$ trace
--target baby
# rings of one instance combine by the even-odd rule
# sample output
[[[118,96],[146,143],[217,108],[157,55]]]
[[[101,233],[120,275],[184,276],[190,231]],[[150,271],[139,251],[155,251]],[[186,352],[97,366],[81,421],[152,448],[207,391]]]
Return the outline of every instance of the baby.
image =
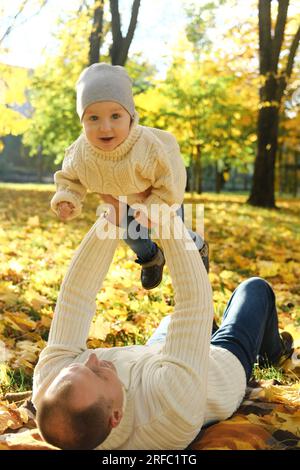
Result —
[[[171,207],[174,203],[182,206],[186,184],[186,171],[176,139],[169,132],[139,125],[132,92],[132,82],[125,69],[120,66],[114,66],[104,63],[96,63],[83,70],[77,82],[77,112],[83,127],[83,132],[75,142],[67,149],[61,170],[56,172],[54,176],[57,190],[51,202],[51,209],[63,220],[70,220],[81,214],[82,202],[88,190],[102,195],[105,201],[105,195],[118,199],[121,195],[127,197],[127,227],[136,223],[135,233],[139,232],[140,236],[131,236],[129,230],[125,231],[124,240],[138,256],[136,262],[142,266],[141,281],[144,289],[152,289],[160,284],[162,277],[165,260],[162,250],[150,239],[148,229],[136,221],[130,210],[130,205],[143,202],[147,214],[153,222],[163,204]],[[208,252],[207,245],[197,233],[189,231],[199,252],[208,271]],[[177,211],[183,219],[183,209]]]

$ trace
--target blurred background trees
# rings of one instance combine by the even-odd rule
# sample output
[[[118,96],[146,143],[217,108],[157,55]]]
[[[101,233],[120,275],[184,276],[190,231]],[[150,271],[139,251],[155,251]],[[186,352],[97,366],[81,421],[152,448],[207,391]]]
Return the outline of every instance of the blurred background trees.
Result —
[[[268,0],[259,0],[258,5],[259,29],[259,63],[260,83],[259,94],[260,98],[257,129],[258,141],[252,188],[249,202],[254,205],[275,208],[275,168],[278,146],[279,119],[283,113],[283,107],[285,100],[285,93],[293,71],[294,63],[300,39],[300,24],[299,17],[294,26],[288,25],[288,16],[289,0],[279,0],[275,2]],[[272,10],[277,2],[276,11]],[[293,30],[295,25],[295,33]]]
[[[300,102],[299,57],[299,38],[300,8],[296,0],[252,0],[247,7],[247,16],[240,17],[240,10],[235,0],[185,1],[185,28],[179,32],[170,30],[170,36],[174,36],[173,49],[168,60],[168,68],[163,72],[147,58],[147,48],[152,48],[150,36],[145,50],[141,47],[140,53],[130,53],[137,28],[143,28],[142,0],[127,1],[125,15],[122,0],[81,0],[72,11],[63,11],[53,32],[53,46],[47,51],[44,63],[33,70],[0,64],[0,137],[5,146],[0,155],[0,179],[9,179],[50,181],[52,173],[62,161],[65,149],[81,133],[75,107],[75,83],[82,69],[89,64],[100,61],[124,65],[134,80],[135,98],[141,124],[158,127],[174,133],[180,144],[188,173],[188,190],[195,192],[232,190],[248,191],[250,204],[266,207],[275,207],[275,193],[298,195],[299,190],[300,154],[299,111]],[[0,35],[5,38],[13,30],[19,11],[31,5],[27,16],[37,14],[48,2],[33,0],[22,1]],[[5,8],[0,13],[5,20]],[[157,50],[158,62],[161,53]]]

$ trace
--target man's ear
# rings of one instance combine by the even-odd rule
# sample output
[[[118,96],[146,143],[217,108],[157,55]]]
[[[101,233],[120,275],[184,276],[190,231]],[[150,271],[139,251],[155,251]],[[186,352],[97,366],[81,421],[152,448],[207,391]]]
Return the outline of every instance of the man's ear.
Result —
[[[112,414],[109,419],[109,422],[111,426],[111,428],[115,428],[120,422],[122,418],[123,414],[122,411],[118,410],[114,410],[112,413]]]

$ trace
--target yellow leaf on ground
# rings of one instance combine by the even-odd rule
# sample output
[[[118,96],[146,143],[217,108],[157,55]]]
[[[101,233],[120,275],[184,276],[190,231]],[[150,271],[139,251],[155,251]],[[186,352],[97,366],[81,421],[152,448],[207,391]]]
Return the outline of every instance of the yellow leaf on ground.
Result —
[[[19,299],[19,295],[18,295],[16,287],[10,282],[0,281],[0,301],[4,302],[7,306],[15,305]]]
[[[102,340],[106,340],[105,339],[107,335],[110,331],[111,326],[110,322],[108,322],[104,320],[103,316],[99,315],[98,315],[94,321],[92,322],[89,333],[89,337]]]
[[[259,276],[263,278],[275,277],[276,275],[280,274],[280,271],[281,267],[280,263],[274,262],[275,261],[258,260],[257,263],[257,267],[259,272]]]
[[[10,269],[16,272],[16,273],[20,273],[24,268],[25,267],[16,260],[10,260],[8,264],[9,268]]]
[[[48,298],[36,292],[32,291],[27,291],[24,296],[24,299],[32,306],[34,310],[39,311],[42,307],[50,304],[51,303]]]
[[[8,375],[8,373],[9,369],[7,365],[3,363],[0,363],[0,384],[5,386],[9,385],[11,380],[10,379]]]
[[[16,429],[21,428],[23,424],[28,422],[28,414],[24,408],[19,408],[14,404],[9,404],[6,402],[0,402],[0,434],[2,434],[8,429]]]
[[[5,322],[9,319],[11,325],[17,325],[18,329],[28,330],[33,329],[36,327],[36,322],[28,317],[28,315],[22,312],[5,312],[4,317]]]
[[[300,382],[294,384],[285,386],[283,385],[277,386],[279,385],[271,385],[267,386],[264,390],[265,392],[264,397],[267,401],[281,403],[296,406],[300,406]]]
[[[29,217],[27,221],[27,226],[36,227],[38,227],[40,224],[40,220],[38,215],[30,217]]]
[[[0,436],[0,450],[39,450],[55,450],[56,448],[45,442],[40,435],[37,429],[23,431],[16,434],[11,433]]]
[[[250,423],[246,417],[242,416],[235,416],[227,421],[223,421],[212,426],[205,430],[202,438],[189,447],[196,450],[257,450],[269,448],[268,442],[272,436],[269,432],[260,426]]]

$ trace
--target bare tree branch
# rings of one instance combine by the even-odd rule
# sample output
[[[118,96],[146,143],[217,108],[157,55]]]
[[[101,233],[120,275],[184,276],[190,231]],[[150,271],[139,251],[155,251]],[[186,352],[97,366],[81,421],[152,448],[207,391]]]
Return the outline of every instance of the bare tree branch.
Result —
[[[131,19],[130,22],[127,33],[126,38],[131,44],[131,42],[133,38],[137,23],[138,14],[140,5],[140,0],[134,0],[132,7]]]
[[[0,44],[2,43],[5,38],[9,35],[14,26],[14,22],[15,23],[17,19],[24,10],[28,2],[28,0],[24,0],[20,6],[19,9],[13,18],[11,23],[6,30],[0,39]]]
[[[48,0],[43,0],[41,4],[39,9],[32,15],[28,17],[18,24],[16,26],[16,21],[18,18],[23,12],[25,8],[29,1],[30,0],[23,0],[22,4],[20,5],[19,9],[13,18],[11,23],[0,39],[0,45],[4,40],[11,32],[14,28],[15,29],[28,21],[39,14],[46,4],[47,4]]]
[[[278,67],[279,57],[282,46],[284,36],[284,32],[286,24],[287,15],[289,4],[289,0],[278,0],[278,12],[276,21],[274,37],[272,43],[272,70],[277,74]]]
[[[264,75],[270,70],[271,62],[271,55],[270,53],[272,44],[271,27],[271,0],[259,0],[259,45],[260,55],[259,53],[260,61],[260,74]]]
[[[81,4],[79,6],[78,10],[78,14],[80,14],[83,10],[83,8],[89,8],[89,6],[86,0],[82,0]]]
[[[104,0],[95,0],[95,8],[94,12],[92,29],[89,40],[90,47],[89,50],[89,65],[99,62],[101,44],[102,40],[103,32],[103,22],[104,4]]]
[[[300,25],[293,39],[290,49],[286,68],[284,73],[280,76],[278,88],[278,96],[279,102],[282,98],[284,93],[287,86],[288,80],[290,77],[292,73],[294,61],[299,44],[300,40]]]
[[[133,39],[134,33],[137,25],[137,21],[140,4],[141,0],[134,0],[131,11],[131,17],[130,22],[127,33],[125,37],[122,36],[121,25],[121,21],[119,9],[119,4],[118,0],[110,0],[110,5],[112,21],[112,29],[113,43],[110,49],[110,53],[111,59],[113,65],[124,65],[127,59],[130,46]]]
[[[121,26],[121,22],[119,8],[119,4],[118,0],[110,0],[110,7],[112,19],[112,30],[113,42],[118,42],[121,38],[122,40]]]
[[[300,24],[298,28],[298,29],[293,39],[290,50],[289,54],[288,59],[286,70],[286,74],[288,78],[291,76],[294,62],[295,57],[300,40]]]

